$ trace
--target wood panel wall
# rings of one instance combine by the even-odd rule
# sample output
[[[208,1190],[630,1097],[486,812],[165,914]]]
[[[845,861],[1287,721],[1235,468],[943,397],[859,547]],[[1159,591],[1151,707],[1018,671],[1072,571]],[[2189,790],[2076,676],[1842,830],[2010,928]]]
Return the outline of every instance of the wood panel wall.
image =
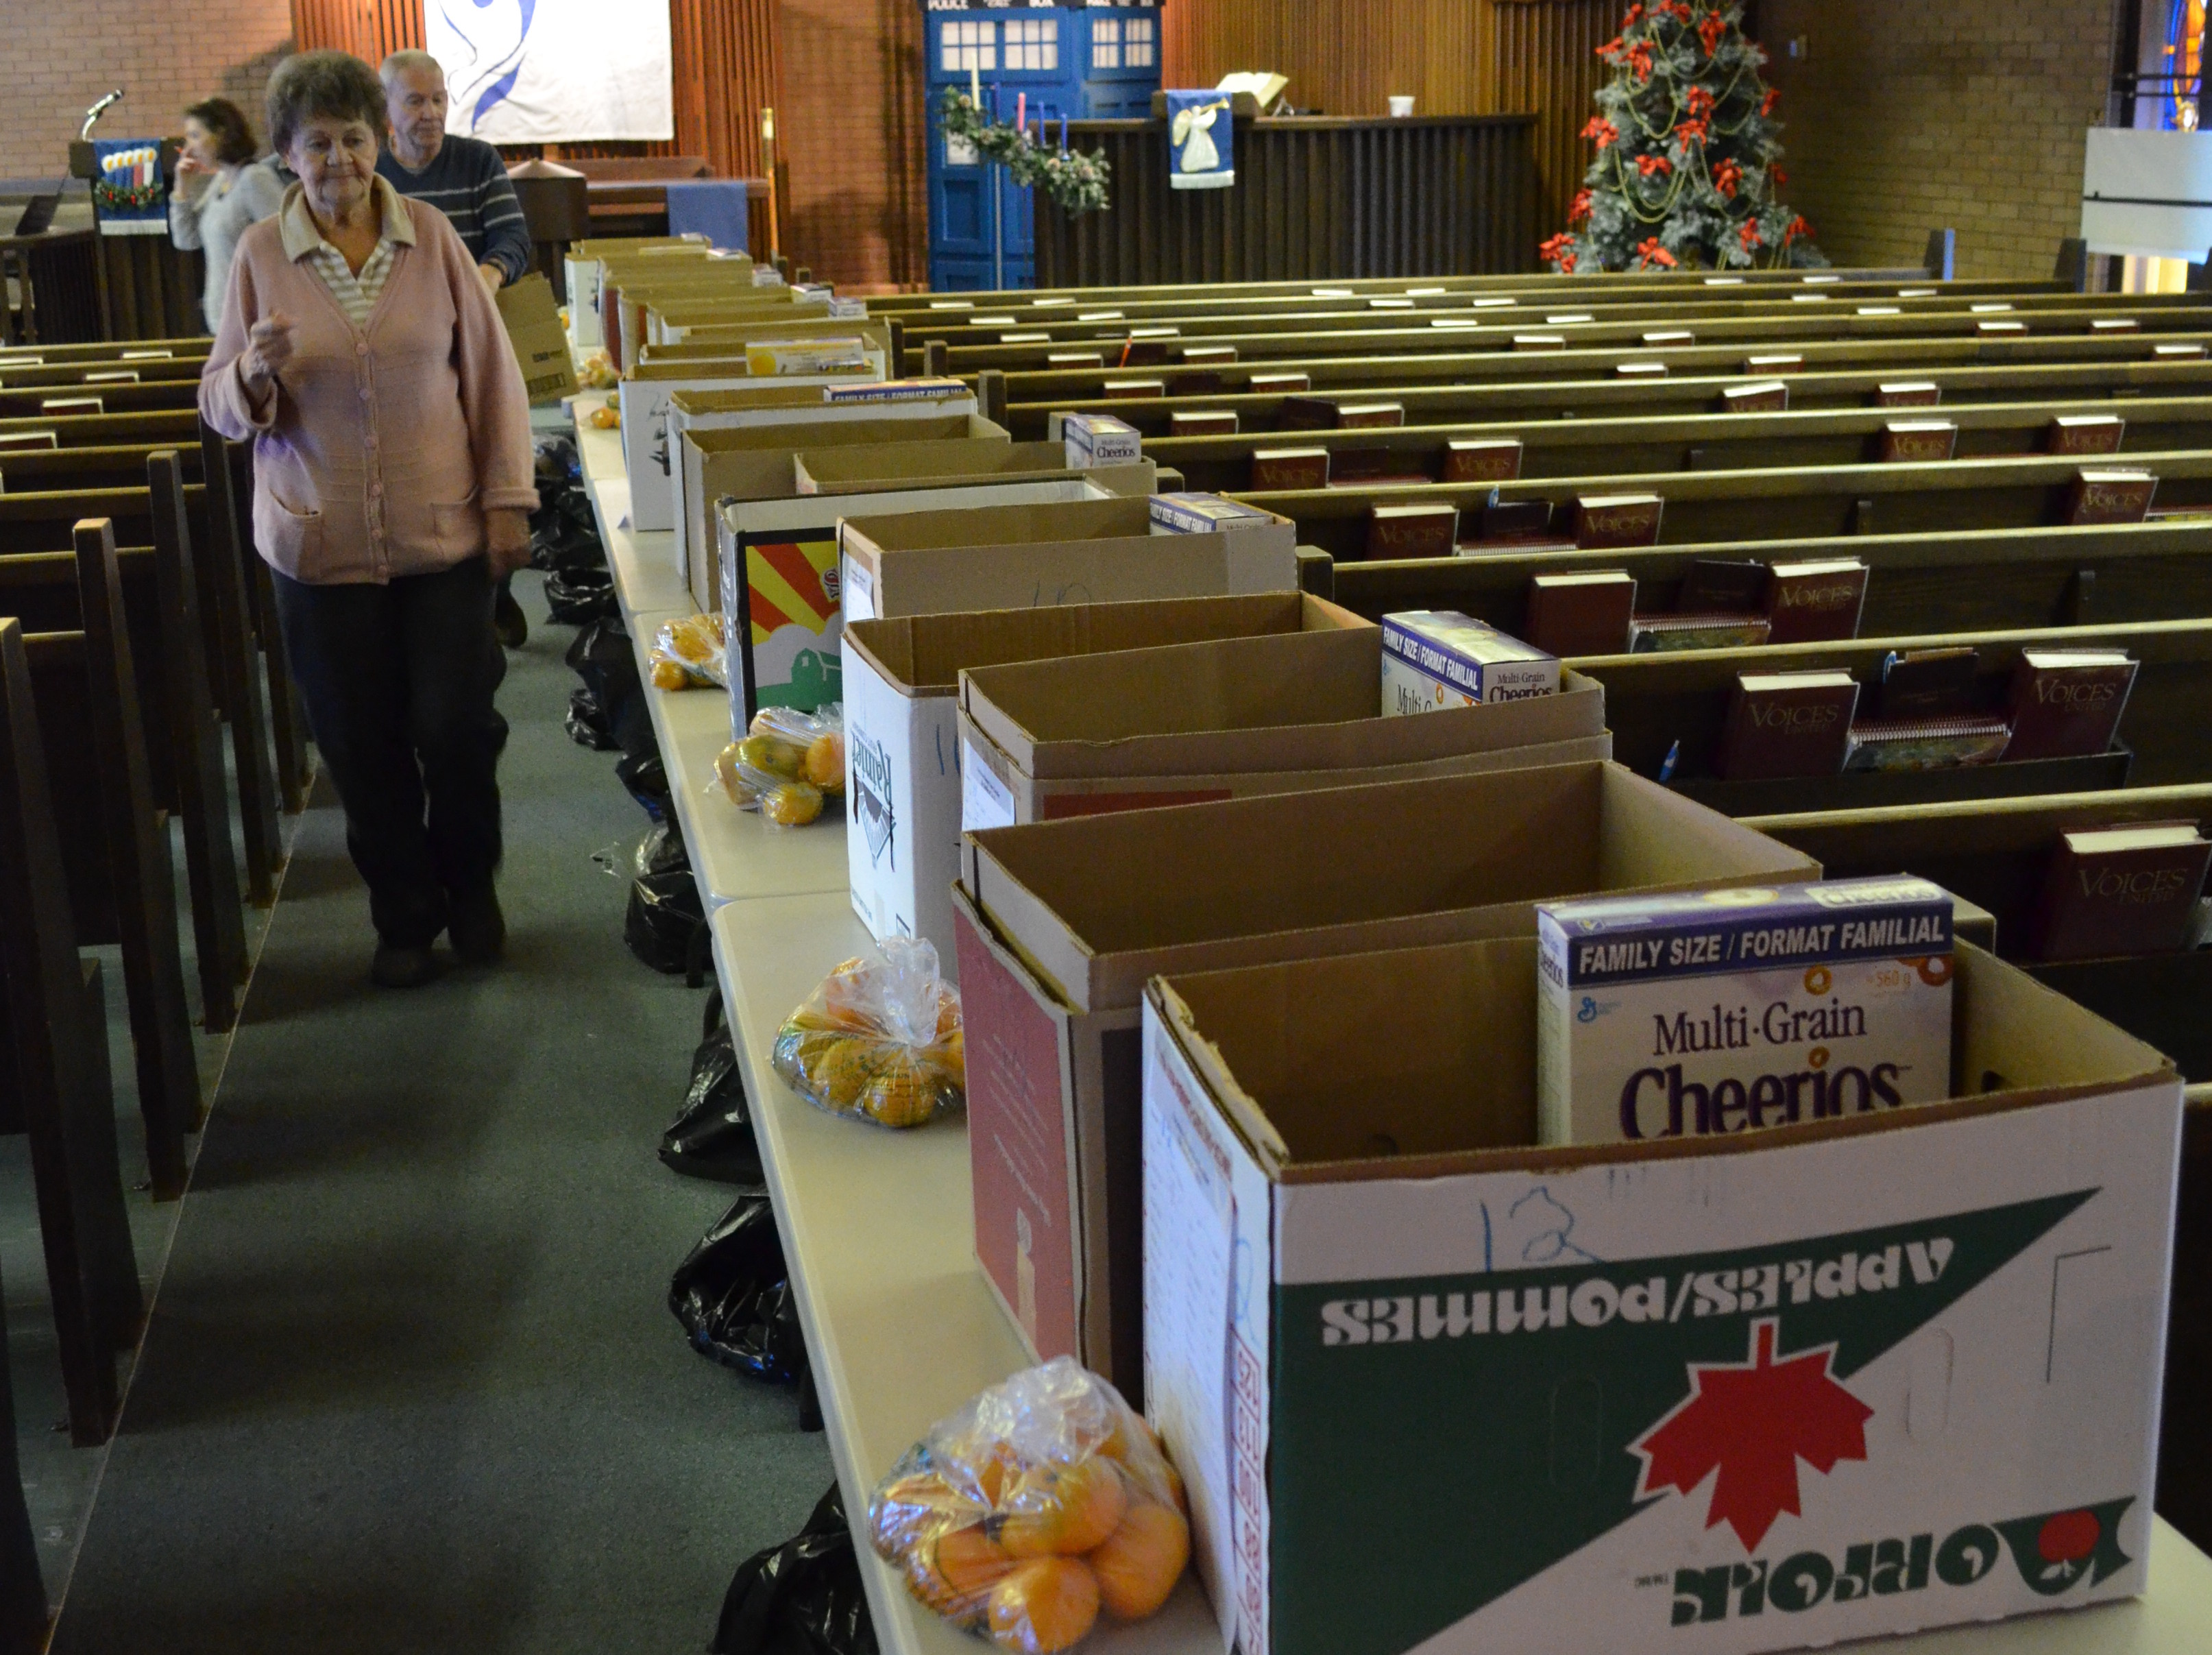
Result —
[[[1569,202],[1580,187],[1592,155],[1589,143],[1578,135],[1595,113],[1594,94],[1601,82],[1603,68],[1595,56],[1595,48],[1616,34],[1625,6],[1620,0],[1502,0],[1495,5],[1496,95],[1502,107],[1530,110],[1538,115],[1534,137],[1540,195],[1540,238],[1565,228]]]
[[[1289,98],[1300,109],[1346,116],[1382,115],[1393,94],[1413,94],[1418,114],[1535,113],[1540,237],[1564,227],[1566,207],[1589,161],[1588,146],[1577,135],[1590,117],[1600,72],[1594,48],[1616,32],[1626,0],[1176,0],[1166,8],[1164,32],[1164,81],[1170,86],[1206,86],[1234,70],[1270,70],[1290,77]]]
[[[720,176],[760,176],[763,172],[759,110],[782,105],[778,0],[670,0],[675,137],[669,142],[555,145],[553,155],[586,158],[631,155],[702,155]],[[291,0],[295,40],[301,50],[331,48],[350,51],[374,65],[392,51],[422,46],[422,0]],[[537,146],[510,146],[511,159],[540,152]]]

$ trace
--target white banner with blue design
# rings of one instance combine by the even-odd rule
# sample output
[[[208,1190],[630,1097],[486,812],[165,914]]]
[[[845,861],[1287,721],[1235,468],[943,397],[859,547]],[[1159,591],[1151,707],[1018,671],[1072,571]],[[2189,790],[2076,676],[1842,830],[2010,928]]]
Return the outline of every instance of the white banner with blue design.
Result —
[[[445,70],[449,94],[448,131],[499,143],[563,143],[603,140],[666,140],[673,137],[669,0],[423,0],[426,48]]]
[[[1218,90],[1169,91],[1165,93],[1169,124],[1170,186],[1178,190],[1223,188],[1233,186],[1233,120],[1230,94]]]

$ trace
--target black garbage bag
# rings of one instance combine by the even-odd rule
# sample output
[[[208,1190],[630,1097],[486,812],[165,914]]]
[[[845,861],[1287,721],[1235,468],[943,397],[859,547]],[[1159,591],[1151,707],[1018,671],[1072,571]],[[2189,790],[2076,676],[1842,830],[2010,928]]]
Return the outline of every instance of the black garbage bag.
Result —
[[[732,1038],[717,995],[710,999],[710,1025],[693,1056],[689,1085],[682,1108],[663,1135],[659,1153],[664,1164],[679,1174],[720,1183],[757,1186],[764,1181],[762,1164]]]
[[[618,749],[640,759],[658,751],[630,639],[619,618],[610,617],[584,626],[572,641],[563,659],[594,697],[604,727]]]
[[[653,821],[659,822],[672,817],[672,799],[664,763],[655,743],[649,751],[641,754],[627,754],[615,765],[617,777]]]
[[[806,1363],[804,1339],[769,1196],[763,1189],[745,1191],[692,1250],[671,1278],[668,1303],[696,1350],[719,1364],[775,1384],[796,1384]]]
[[[680,832],[672,819],[657,822],[641,843],[636,853],[625,922],[625,943],[641,961],[664,974],[689,974],[696,981],[702,975],[708,954],[706,918]]]
[[[571,739],[589,750],[605,751],[618,750],[619,745],[610,728],[605,710],[593,690],[580,685],[572,691],[565,727]]]
[[[543,586],[550,622],[580,626],[596,620],[614,618],[619,612],[611,573],[605,567],[562,568],[549,575]]]
[[[532,565],[550,573],[606,569],[608,561],[588,496],[581,488],[565,488],[548,501],[541,489],[541,508],[531,516]]]
[[[738,1567],[726,1594],[708,1655],[877,1655],[878,1647],[842,1494],[833,1483],[799,1534],[746,1560]]]

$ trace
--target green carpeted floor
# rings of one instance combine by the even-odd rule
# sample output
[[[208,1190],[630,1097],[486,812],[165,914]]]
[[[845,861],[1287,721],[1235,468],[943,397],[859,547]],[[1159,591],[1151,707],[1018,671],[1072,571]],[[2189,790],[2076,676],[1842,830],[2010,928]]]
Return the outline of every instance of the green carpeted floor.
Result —
[[[683,1086],[702,997],[637,964],[620,940],[626,885],[595,864],[595,854],[635,843],[646,822],[611,776],[611,757],[575,747],[563,733],[569,629],[538,626],[500,697],[514,731],[502,769],[508,852],[501,885],[513,936],[508,964],[400,995],[368,988],[366,904],[326,788],[307,813],[182,1214],[145,1348],[65,1598],[54,1648],[69,1655],[514,1652],[690,1652],[704,1648],[724,1585],[741,1557],[795,1530],[832,1476],[822,1438],[797,1432],[793,1397],[717,1368],[690,1352],[664,1304],[668,1273],[730,1197],[665,1171],[653,1153]],[[525,608],[542,618],[535,577],[523,577]]]

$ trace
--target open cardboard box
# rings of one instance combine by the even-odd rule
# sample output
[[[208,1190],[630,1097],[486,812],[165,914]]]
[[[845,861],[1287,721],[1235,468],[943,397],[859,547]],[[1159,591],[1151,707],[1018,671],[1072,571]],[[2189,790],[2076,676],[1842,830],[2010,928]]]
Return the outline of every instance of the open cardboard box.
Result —
[[[854,909],[875,936],[919,935],[933,941],[947,971],[954,970],[950,888],[959,874],[963,783],[958,764],[957,686],[962,670],[1009,661],[1097,654],[1206,639],[1352,629],[1374,632],[1373,624],[1327,601],[1286,591],[1267,594],[1057,605],[849,621],[844,634],[843,673],[848,759],[847,790],[849,886]]]
[[[1604,759],[1611,757],[1601,684],[1569,672],[1558,695],[1444,710],[1417,719],[1381,716],[1382,630],[1364,628],[1188,643],[1116,654],[978,667],[962,675],[963,826],[970,831],[1077,814],[1433,775]]]
[[[1155,978],[1142,1031],[1147,1408],[1190,1488],[1195,1558],[1228,1640],[1273,1654],[1682,1647],[1741,1654],[2100,1603],[2142,1591],[2148,1547],[2182,1094],[2167,1060],[1969,944],[1957,952],[1954,1101],[1696,1142],[1534,1150],[1535,944],[1518,938]]]
[[[608,261],[651,253],[657,256],[703,260],[711,249],[702,235],[677,237],[641,238],[601,238],[570,244],[563,254],[564,287],[568,297],[568,327],[573,344],[580,350],[603,348],[605,342],[600,315],[600,285],[603,266]]]
[[[1612,764],[1588,763],[1273,795],[1048,822],[969,835],[953,919],[968,1036],[968,1097],[978,1261],[1026,1341],[1041,1358],[1072,1354],[1124,1385],[1140,1382],[1138,1025],[1145,982],[1154,975],[1535,931],[1534,905],[1562,897],[1788,882],[1820,877],[1812,860]]]
[[[528,399],[532,405],[553,405],[576,392],[578,387],[573,356],[548,278],[534,271],[496,290],[494,299],[522,374]]]
[[[656,308],[678,304],[688,309],[708,303],[726,307],[732,320],[777,319],[790,321],[828,319],[831,310],[825,298],[800,298],[787,287],[755,285],[750,265],[711,259],[673,277],[664,273],[611,271],[603,277],[603,312],[620,323],[620,354],[616,365],[625,371],[641,361],[655,339],[652,321]]]
[[[1038,442],[1016,442],[908,441],[882,443],[863,449],[831,447],[802,452],[794,457],[794,475],[799,494],[811,496],[851,495],[870,489],[878,478],[893,476],[930,477],[944,486],[969,485],[1018,477],[1027,479],[1048,474],[1071,477],[1098,474],[1101,468],[1071,465],[1062,445]],[[1148,478],[1157,472],[1149,462],[1139,462]],[[1115,468],[1121,477],[1133,475],[1122,468]]]
[[[714,514],[720,501],[793,497],[799,492],[793,459],[799,451],[908,440],[983,440],[1007,445],[1012,440],[1004,428],[972,412],[938,413],[933,403],[858,411],[838,419],[825,419],[821,398],[789,411],[749,410],[756,423],[694,423],[692,405],[702,399],[721,399],[726,392],[682,393],[671,401],[671,461],[679,471],[680,505],[674,523],[677,563],[702,611],[720,608],[720,591],[718,538]],[[725,411],[710,410],[698,417],[711,423],[726,417]]]
[[[1152,462],[1085,472],[1068,469],[966,485],[944,485],[928,457],[909,453],[862,492],[719,503],[717,541],[733,733],[742,737],[753,715],[766,705],[811,709],[842,699],[840,639],[845,610],[838,575],[837,533],[846,512],[862,509],[887,522],[902,512],[989,508],[1101,500],[1115,487],[1147,495],[1154,480]]]
[[[855,513],[840,528],[841,567],[847,615],[857,618],[1048,605],[1287,591],[1297,586],[1294,524],[1272,514],[1265,523],[1200,534],[1157,531],[1145,499],[1116,499],[971,511],[921,511],[887,520]]]
[[[865,353],[871,366],[864,374],[751,376],[739,344],[731,358],[668,363],[643,363],[625,368],[620,387],[623,441],[626,471],[630,486],[630,519],[634,532],[668,531],[673,529],[677,502],[671,455],[681,429],[672,429],[671,400],[679,392],[746,386],[769,386],[799,392],[812,392],[817,402],[825,402],[823,389],[862,385],[884,374],[886,350],[872,344]],[[783,333],[786,330],[764,327],[761,337]]]

